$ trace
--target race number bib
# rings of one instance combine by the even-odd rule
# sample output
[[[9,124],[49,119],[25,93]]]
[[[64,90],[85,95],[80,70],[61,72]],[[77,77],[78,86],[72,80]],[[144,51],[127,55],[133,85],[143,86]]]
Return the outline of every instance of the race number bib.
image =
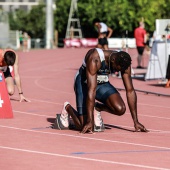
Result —
[[[104,83],[109,81],[109,79],[108,75],[97,75],[97,83],[99,84]]]

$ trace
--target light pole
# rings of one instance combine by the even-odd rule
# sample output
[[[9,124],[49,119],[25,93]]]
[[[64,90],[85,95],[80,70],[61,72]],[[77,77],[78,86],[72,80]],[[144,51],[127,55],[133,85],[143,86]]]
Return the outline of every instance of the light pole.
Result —
[[[53,0],[46,0],[46,49],[51,49],[53,46],[53,34],[54,30],[53,26],[54,28],[53,24],[54,26],[53,19]]]

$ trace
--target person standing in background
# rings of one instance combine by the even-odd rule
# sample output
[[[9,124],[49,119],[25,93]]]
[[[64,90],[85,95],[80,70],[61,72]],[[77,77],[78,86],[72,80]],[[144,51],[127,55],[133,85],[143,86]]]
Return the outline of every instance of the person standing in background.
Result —
[[[102,48],[100,49],[108,50],[108,42],[107,38],[110,38],[113,32],[113,30],[104,23],[99,20],[101,19],[95,18],[93,21],[93,25],[97,27],[98,31],[98,41],[97,48]]]
[[[147,34],[145,29],[144,28],[144,24],[145,23],[141,22],[139,23],[139,27],[136,28],[134,32],[134,36],[136,41],[136,46],[138,54],[137,62],[138,62],[137,68],[144,68],[141,66],[141,62],[142,60],[143,54],[147,40]]]
[[[24,32],[23,35],[23,52],[28,52],[30,50],[31,46],[31,41],[30,37],[27,32]]]
[[[20,47],[21,51],[23,47],[23,35],[22,31],[19,31],[19,37]]]

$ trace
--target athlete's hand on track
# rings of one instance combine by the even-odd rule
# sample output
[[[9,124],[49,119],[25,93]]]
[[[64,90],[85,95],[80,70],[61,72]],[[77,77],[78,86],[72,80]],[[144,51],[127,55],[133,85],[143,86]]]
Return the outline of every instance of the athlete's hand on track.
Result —
[[[31,101],[25,98],[24,95],[20,95],[20,102],[31,102]]]
[[[93,126],[94,128],[93,123],[89,122],[87,123],[86,124],[83,128],[81,132],[81,133],[86,134],[84,133],[88,133],[92,134],[93,132]]]
[[[137,122],[136,122],[134,126],[135,128],[135,132],[148,132],[150,131],[146,129],[141,123]]]

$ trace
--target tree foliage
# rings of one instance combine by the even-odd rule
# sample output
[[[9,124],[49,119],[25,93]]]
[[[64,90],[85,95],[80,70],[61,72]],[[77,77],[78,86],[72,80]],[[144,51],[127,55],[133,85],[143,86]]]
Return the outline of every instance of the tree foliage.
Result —
[[[153,32],[155,29],[155,19],[169,19],[170,17],[169,6],[170,8],[170,0],[161,0],[157,1],[153,0],[85,0],[87,1],[82,0],[78,0],[78,16],[80,20],[83,33],[84,37],[97,37],[97,32],[92,24],[93,18],[99,18],[114,30],[112,37],[120,37],[124,35],[127,29],[129,33],[129,36],[133,37],[133,33],[134,29],[138,26],[139,21],[143,18],[145,23],[145,27],[148,32]],[[30,33],[34,38],[38,37],[42,38],[45,34],[45,5],[40,4],[36,7],[33,7],[29,13],[24,13],[26,12],[20,10],[15,12],[15,15],[10,13],[10,23],[11,29],[15,29],[24,30]],[[54,11],[54,21],[55,29],[57,29],[59,33],[59,37],[65,38],[66,29],[70,10],[71,0],[54,0],[57,8]]]
[[[44,38],[45,30],[45,5],[41,5],[43,4],[36,6],[33,7],[29,13],[27,13],[23,10],[18,10],[14,12],[16,13],[9,13],[10,26],[11,30],[17,30],[26,31],[31,37],[38,38]]]
[[[56,0],[56,7],[57,7],[55,11],[54,12],[54,20],[55,30],[56,28],[59,32],[60,33],[64,36],[63,37],[65,36],[67,24],[69,15],[70,9],[71,0]]]

